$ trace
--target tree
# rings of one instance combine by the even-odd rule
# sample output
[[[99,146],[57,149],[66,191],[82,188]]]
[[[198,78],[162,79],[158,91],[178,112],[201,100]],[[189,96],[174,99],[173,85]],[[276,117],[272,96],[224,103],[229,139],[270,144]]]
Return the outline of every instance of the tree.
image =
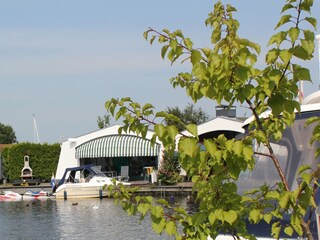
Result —
[[[165,200],[159,200],[156,205],[151,197],[136,197],[125,188],[110,186],[116,198],[121,200],[123,208],[131,214],[140,214],[142,220],[150,212],[154,230],[159,233],[165,232],[179,239],[206,239],[208,235],[214,238],[220,233],[228,233],[238,238],[256,239],[246,228],[246,219],[253,224],[264,222],[271,225],[270,235],[277,239],[282,231],[289,236],[294,233],[312,239],[308,210],[315,208],[315,195],[318,186],[320,168],[310,170],[310,166],[303,166],[299,172],[299,180],[295,189],[290,190],[286,177],[270,142],[280,140],[285,129],[294,123],[295,111],[300,111],[300,105],[297,99],[299,90],[297,86],[300,81],[311,81],[309,71],[297,63],[313,58],[315,33],[307,28],[316,29],[316,19],[309,15],[313,4],[313,0],[287,0],[282,9],[282,15],[269,42],[269,46],[265,58],[265,67],[257,68],[256,63],[260,50],[259,45],[237,35],[240,24],[233,16],[236,9],[229,4],[225,5],[218,1],[206,21],[206,25],[212,28],[211,40],[212,48],[194,48],[191,39],[184,36],[181,30],[171,31],[164,29],[160,31],[150,28],[143,34],[152,44],[157,41],[162,44],[161,55],[172,63],[182,59],[182,63],[191,62],[191,71],[180,73],[171,79],[172,86],[184,88],[194,103],[203,98],[211,99],[215,103],[227,102],[231,106],[237,104],[247,105],[255,119],[250,123],[247,134],[241,139],[227,139],[222,134],[214,139],[204,139],[205,150],[201,150],[198,144],[199,139],[196,125],[192,124],[184,125],[191,135],[183,135],[178,142],[179,162],[193,182],[199,209],[198,213],[189,213],[184,209],[179,207],[168,210],[170,206]],[[163,120],[172,120],[183,125],[181,119],[165,112],[154,113],[154,107],[150,104],[141,105],[128,98],[107,100],[106,108],[116,119],[123,118],[124,126],[118,131],[133,131],[144,138],[150,126],[154,128],[153,142],[158,138],[169,153],[176,149],[176,138],[179,133],[178,128],[172,125],[166,126],[162,124]],[[265,185],[244,194],[238,194],[236,183],[241,172],[251,171],[255,165],[255,155],[265,155],[274,165],[281,180],[274,186]],[[267,152],[254,152],[252,145],[254,141],[266,148]],[[286,215],[290,217],[290,222],[283,226],[281,221]],[[270,112],[267,118],[260,117],[268,108]],[[178,231],[178,226],[182,226],[182,232]],[[280,204],[270,204],[271,200]],[[317,136],[316,131],[314,140],[318,140]]]
[[[107,127],[110,126],[110,115],[106,114],[103,117],[99,116],[98,117],[97,122],[99,129],[102,129]]]
[[[158,168],[157,178],[159,182],[160,180],[162,184],[167,185],[175,184],[182,181],[182,177],[180,174],[180,169],[181,171],[180,165],[178,160],[178,156],[176,153],[172,152],[169,153],[165,151],[163,153],[163,162],[162,160],[159,170]]]
[[[197,125],[205,122],[209,119],[209,115],[204,111],[203,111],[201,107],[197,109],[195,108],[194,104],[189,104],[182,110],[180,110],[179,107],[167,107],[166,112],[170,114],[172,114],[179,118],[180,118],[183,123],[184,124],[178,124],[174,121],[170,120],[169,119],[165,120],[166,125],[176,125],[176,126],[180,132],[181,131],[185,130],[184,125],[191,124],[195,124]]]
[[[15,133],[10,125],[7,125],[0,123],[0,144],[6,144],[15,143],[16,141],[16,137]]]

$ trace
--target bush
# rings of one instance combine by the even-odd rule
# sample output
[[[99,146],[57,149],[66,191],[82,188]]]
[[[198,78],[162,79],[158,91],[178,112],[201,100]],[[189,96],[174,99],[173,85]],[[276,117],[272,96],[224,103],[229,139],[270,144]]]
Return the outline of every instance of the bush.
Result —
[[[45,144],[19,143],[5,149],[2,154],[3,160],[4,170],[6,177],[9,181],[20,179],[21,171],[24,166],[24,156],[29,155],[29,162],[30,166],[33,171],[33,177],[36,178],[47,181],[51,179],[52,173],[56,171],[57,166],[59,158],[60,150],[60,144],[51,144],[53,145]]]

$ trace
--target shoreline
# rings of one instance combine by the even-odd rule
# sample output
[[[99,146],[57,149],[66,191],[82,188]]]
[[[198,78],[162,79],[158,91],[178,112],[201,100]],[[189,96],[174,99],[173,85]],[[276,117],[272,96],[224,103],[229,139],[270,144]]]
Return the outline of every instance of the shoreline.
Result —
[[[179,183],[175,185],[166,185],[162,186],[149,183],[150,182],[142,181],[135,181],[130,183],[132,187],[138,187],[139,189],[136,194],[146,195],[150,195],[154,196],[157,195],[161,196],[172,195],[189,195],[193,193],[192,185],[194,185],[190,182],[185,182]],[[34,191],[38,191],[42,190],[46,191],[50,193],[52,189],[49,183],[40,183],[39,185],[21,186],[13,186],[12,184],[8,183],[6,184],[1,184],[0,187],[0,192],[7,190],[8,191],[12,191],[20,194],[24,194],[25,192],[29,190]]]

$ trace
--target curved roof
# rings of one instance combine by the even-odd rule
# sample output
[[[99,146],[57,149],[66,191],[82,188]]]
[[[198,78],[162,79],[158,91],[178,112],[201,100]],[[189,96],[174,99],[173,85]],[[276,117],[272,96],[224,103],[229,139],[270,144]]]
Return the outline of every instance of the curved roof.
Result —
[[[198,128],[198,135],[201,135],[208,132],[221,131],[231,131],[235,132],[244,133],[244,129],[242,127],[243,122],[235,118],[232,118],[220,116],[207,122],[202,124],[198,125],[197,130]]]
[[[303,104],[309,104],[320,103],[320,91],[316,91],[318,92],[315,92],[311,94],[305,98],[304,99],[302,103]]]
[[[222,116],[219,116],[207,122],[201,124],[197,126],[198,135],[200,136],[207,133],[221,131],[228,131],[240,133],[244,133],[244,129],[242,128],[243,122],[235,118],[226,117]],[[184,135],[192,135],[186,130],[181,132],[182,135],[179,135],[178,135],[177,139],[178,141],[183,134]]]
[[[153,147],[150,140],[141,138],[141,137],[130,135],[109,135],[102,137],[93,139],[82,144],[76,147],[75,151],[75,155],[77,159],[84,158],[112,157],[124,157],[147,156],[158,156],[160,151],[160,144],[155,143]]]

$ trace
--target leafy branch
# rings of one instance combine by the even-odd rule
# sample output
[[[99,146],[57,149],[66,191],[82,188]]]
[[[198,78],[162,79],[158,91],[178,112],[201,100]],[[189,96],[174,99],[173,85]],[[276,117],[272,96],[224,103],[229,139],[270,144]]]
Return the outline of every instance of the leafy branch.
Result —
[[[150,212],[157,232],[161,233],[163,229],[168,228],[167,234],[175,235],[177,239],[204,239],[208,236],[215,237],[220,233],[229,233],[237,239],[241,237],[249,239],[256,239],[246,229],[246,219],[255,224],[264,221],[272,226],[271,235],[278,239],[282,230],[289,236],[296,234],[312,239],[308,220],[304,220],[309,208],[315,208],[314,194],[318,186],[318,169],[312,173],[311,169],[303,168],[299,171],[299,181],[295,189],[291,189],[272,146],[281,139],[285,129],[293,125],[296,112],[300,112],[300,104],[296,99],[299,93],[297,84],[301,81],[311,81],[309,70],[295,63],[296,60],[308,60],[313,57],[314,47],[314,33],[301,24],[307,23],[315,29],[317,20],[309,16],[314,0],[287,0],[282,10],[282,15],[275,29],[280,31],[271,36],[268,46],[273,46],[265,56],[265,68],[259,69],[255,66],[260,52],[260,45],[238,36],[239,22],[234,18],[235,8],[228,4],[224,5],[219,0],[214,6],[205,23],[212,28],[211,41],[212,46],[195,49],[191,40],[183,35],[180,29],[172,32],[167,29],[160,31],[150,28],[144,33],[144,37],[152,44],[157,40],[162,45],[161,54],[162,59],[167,58],[172,64],[182,58],[181,63],[191,62],[191,72],[183,72],[170,79],[172,86],[184,88],[194,103],[203,98],[209,99],[216,103],[227,102],[230,106],[236,103],[247,104],[254,117],[248,126],[246,136],[240,140],[228,139],[223,135],[202,141],[206,150],[201,150],[199,146],[199,138],[196,125],[192,124],[185,125],[189,134],[181,135],[174,125],[165,126],[162,122],[170,119],[181,124],[181,119],[164,112],[154,113],[152,104],[141,106],[128,98],[108,100],[105,107],[117,120],[123,118],[124,125],[118,133],[130,131],[145,137],[151,125],[155,129],[151,141],[160,140],[166,151],[172,151],[178,148],[180,165],[192,180],[197,195],[196,200],[199,204],[199,212],[192,214],[179,214],[179,210],[172,211],[172,215],[164,215],[163,205],[151,206],[150,203],[136,201],[136,208],[144,212]],[[276,185],[269,187],[265,185],[241,195],[238,193],[237,182],[241,173],[254,170],[257,155],[267,157],[273,164],[278,173],[280,180]],[[263,151],[254,152],[252,146],[253,141],[264,147]],[[285,215],[290,215],[290,222],[283,226],[281,221]],[[176,225],[179,221],[183,229],[183,238],[179,235]],[[119,197],[127,204],[125,195]]]

